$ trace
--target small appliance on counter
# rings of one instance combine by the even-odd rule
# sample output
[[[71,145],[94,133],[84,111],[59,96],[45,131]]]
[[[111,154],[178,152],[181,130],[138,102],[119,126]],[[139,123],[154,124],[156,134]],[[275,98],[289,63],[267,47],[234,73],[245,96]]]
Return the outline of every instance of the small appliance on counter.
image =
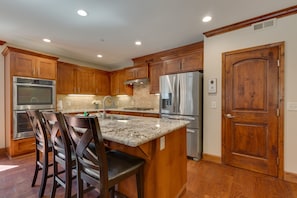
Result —
[[[202,156],[202,101],[203,97],[202,86],[202,82],[203,74],[197,71],[198,72],[192,72],[176,74],[160,76],[160,113],[162,118],[174,119],[183,120],[187,120],[191,122],[187,126],[187,155],[195,160],[200,160]]]

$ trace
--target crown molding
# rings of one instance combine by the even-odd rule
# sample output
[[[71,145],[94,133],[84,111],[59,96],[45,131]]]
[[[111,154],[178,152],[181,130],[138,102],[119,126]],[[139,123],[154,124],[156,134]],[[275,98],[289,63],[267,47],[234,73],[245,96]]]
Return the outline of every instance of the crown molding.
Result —
[[[240,22],[225,26],[209,31],[202,33],[207,37],[209,37],[224,33],[228,32],[242,28],[249,26],[255,23],[256,23],[270,19],[275,18],[279,18],[284,17],[290,15],[296,14],[297,12],[297,5],[290,7],[280,10],[263,15],[246,20]]]

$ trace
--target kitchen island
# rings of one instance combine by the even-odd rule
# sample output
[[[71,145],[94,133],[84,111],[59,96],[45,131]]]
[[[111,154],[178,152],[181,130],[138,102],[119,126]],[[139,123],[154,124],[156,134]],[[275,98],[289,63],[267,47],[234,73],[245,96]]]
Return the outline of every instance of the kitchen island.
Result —
[[[132,116],[114,116],[108,115],[106,119],[99,118],[99,123],[106,146],[129,154],[143,158],[146,161],[144,169],[144,198],[171,198],[178,197],[185,191],[187,179],[187,165],[186,148],[186,127],[187,121],[170,120],[155,118],[148,118]],[[136,190],[136,179],[134,175],[118,185],[119,191],[132,198],[137,197]]]

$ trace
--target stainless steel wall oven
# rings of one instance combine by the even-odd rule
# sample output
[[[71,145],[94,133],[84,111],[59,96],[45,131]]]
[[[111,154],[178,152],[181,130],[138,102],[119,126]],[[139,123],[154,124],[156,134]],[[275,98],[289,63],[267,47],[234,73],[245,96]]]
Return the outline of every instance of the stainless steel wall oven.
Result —
[[[31,109],[38,109],[41,111],[51,111],[55,110],[56,106],[55,99],[56,101],[56,82],[53,80],[40,79],[34,78],[20,77],[14,76],[13,79],[13,127],[14,133],[13,138],[18,139],[30,137],[34,136],[32,128],[29,120],[26,113],[26,110]]]

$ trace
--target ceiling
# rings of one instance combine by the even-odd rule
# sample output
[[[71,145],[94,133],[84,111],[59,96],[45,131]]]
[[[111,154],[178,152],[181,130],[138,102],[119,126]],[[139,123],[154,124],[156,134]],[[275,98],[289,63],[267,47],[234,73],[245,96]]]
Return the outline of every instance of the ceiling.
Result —
[[[292,6],[297,4],[297,0],[248,0],[179,0],[0,0],[0,40],[6,41],[9,45],[41,52],[61,57],[70,58],[109,70],[133,65],[132,58],[138,57],[189,44],[203,40],[203,32],[211,30],[227,25]],[[88,16],[82,17],[75,12],[79,9],[83,9],[88,12]],[[213,20],[207,24],[201,21],[205,15],[211,15]],[[53,42],[49,43],[43,42],[42,38],[49,38]],[[139,46],[134,45],[135,40],[140,40],[143,44]],[[97,54],[102,54],[103,58],[97,58]]]

